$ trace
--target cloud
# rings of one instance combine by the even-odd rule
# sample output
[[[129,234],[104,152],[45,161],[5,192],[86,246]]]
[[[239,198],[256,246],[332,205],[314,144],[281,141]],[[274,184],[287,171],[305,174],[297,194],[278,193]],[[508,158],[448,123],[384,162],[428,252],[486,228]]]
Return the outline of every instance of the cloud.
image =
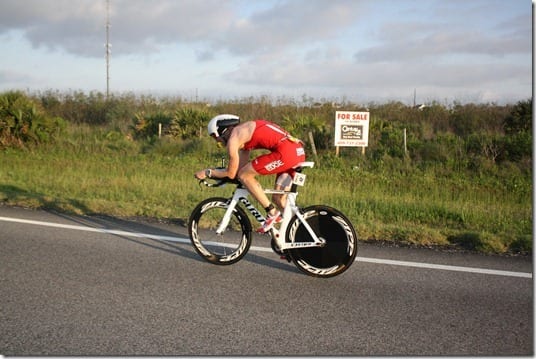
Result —
[[[111,0],[110,20],[111,24],[110,33],[113,52],[118,55],[153,52],[161,45],[173,43],[203,41],[213,33],[218,33],[226,28],[232,16],[229,3],[215,0],[183,0],[179,1],[167,0]],[[104,52],[106,17],[106,1],[86,0],[3,0],[0,16],[0,32],[15,29],[23,31],[28,39],[34,47],[44,47],[56,50],[63,50],[78,55],[89,57],[102,57]]]
[[[218,88],[231,85],[234,91],[276,91],[283,93],[289,89],[311,93],[353,94],[357,92],[373,96],[384,96],[411,92],[417,88],[441,95],[463,92],[480,93],[530,94],[531,86],[532,25],[531,8],[521,1],[465,0],[436,1],[424,0],[393,1],[379,0],[111,0],[112,79],[118,85],[139,87],[167,83],[194,87],[203,86]],[[102,72],[105,50],[106,0],[1,0],[0,23],[0,39],[4,38],[4,50],[16,46],[19,51],[4,58],[3,78],[33,72],[48,58],[47,74],[55,81],[61,75],[70,87],[74,77],[68,70],[92,67],[93,75]],[[60,61],[65,71],[54,74]],[[28,62],[33,58],[39,58],[39,64]],[[37,83],[28,78],[27,84]]]
[[[431,58],[438,58],[454,55],[480,55],[496,57],[502,57],[515,54],[530,54],[531,48],[531,39],[525,25],[531,23],[530,14],[519,19],[513,28],[508,26],[509,32],[502,33],[502,28],[498,26],[499,31],[492,31],[480,28],[464,27],[458,27],[448,23],[439,24],[435,22],[403,22],[387,24],[381,28],[378,45],[358,50],[353,57],[359,62],[370,63],[379,61],[386,62],[393,62],[422,59],[422,61],[427,61]]]
[[[11,71],[0,70],[0,82],[7,83],[15,83],[28,81],[31,77],[25,74],[13,72]]]
[[[44,47],[54,50],[60,49],[85,56],[98,54],[102,57],[104,39],[103,35],[105,7],[103,2],[90,1],[84,0],[75,2],[67,0],[48,1],[30,0],[21,1],[11,0],[3,0],[2,5],[2,11],[0,15],[0,31],[21,30],[34,47]]]
[[[271,52],[295,46],[299,47],[322,41],[329,40],[349,26],[357,18],[355,14],[359,14],[358,10],[362,3],[350,0],[340,1],[310,0],[295,0],[278,3],[273,7],[254,13],[248,18],[241,18],[234,21],[229,29],[218,37],[219,44],[215,43],[211,44],[216,48],[224,48],[233,53],[242,54],[250,54]]]
[[[163,45],[187,43],[191,44],[202,43],[225,30],[234,16],[229,2],[213,0],[150,1],[142,0],[122,0],[114,2],[113,27],[113,40],[121,50],[125,50],[131,53],[150,51],[154,51],[159,45]],[[203,58],[211,57],[205,51],[201,51]]]
[[[172,44],[189,44],[196,47],[202,58],[208,58],[208,51],[225,51],[230,54],[243,55],[262,52],[276,51],[283,48],[301,45],[327,39],[341,31],[355,20],[356,9],[360,6],[358,2],[351,0],[334,1],[316,0],[296,0],[276,3],[271,7],[255,11],[247,17],[239,17],[238,12],[239,1],[201,0],[111,0],[110,28],[112,48],[114,55],[131,54],[140,54],[157,51],[160,46]],[[22,30],[33,46],[65,51],[78,55],[92,57],[102,57],[105,40],[106,0],[3,0],[0,18],[0,32],[15,29]]]
[[[420,89],[418,93],[437,98],[445,98],[447,93],[465,98],[486,92],[488,100],[490,94],[498,94],[495,100],[509,88],[515,88],[507,95],[515,97],[515,92],[522,88],[529,89],[531,85],[531,66],[520,67],[515,64],[508,64],[489,62],[482,62],[476,66],[472,63],[455,62],[449,63],[437,63],[432,61],[414,62],[380,62],[370,63],[364,66],[351,60],[326,54],[325,59],[320,56],[317,60],[307,63],[296,57],[290,56],[277,59],[258,57],[256,63],[241,63],[239,68],[226,74],[226,81],[237,84],[248,85],[252,88],[276,88],[282,90],[300,90],[314,95],[320,93],[326,96],[355,95],[362,99],[383,98],[398,98],[411,95],[414,89]]]

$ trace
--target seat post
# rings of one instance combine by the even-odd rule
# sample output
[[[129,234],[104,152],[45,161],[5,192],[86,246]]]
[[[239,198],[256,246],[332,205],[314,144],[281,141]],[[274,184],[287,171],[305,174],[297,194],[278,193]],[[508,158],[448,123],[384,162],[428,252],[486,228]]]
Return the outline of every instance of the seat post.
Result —
[[[295,193],[297,193],[297,189],[298,185],[293,182],[291,186],[290,192]],[[300,173],[302,172],[302,167],[297,167],[295,170],[295,172]],[[294,177],[293,180],[294,182]]]
[[[314,166],[314,162],[300,162],[293,168],[295,171],[296,172],[301,173],[304,168],[309,167],[307,168],[311,168]],[[297,193],[297,189],[298,185],[294,183],[293,183],[291,187],[290,192]]]

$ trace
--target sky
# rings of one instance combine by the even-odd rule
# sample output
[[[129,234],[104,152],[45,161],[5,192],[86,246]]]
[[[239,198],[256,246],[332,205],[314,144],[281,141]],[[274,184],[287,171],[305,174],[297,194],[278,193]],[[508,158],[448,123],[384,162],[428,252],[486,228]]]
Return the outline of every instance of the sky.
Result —
[[[278,100],[380,103],[399,101],[406,104],[421,103],[513,103],[531,98],[533,86],[532,59],[533,18],[531,0],[179,0],[109,0],[109,14],[106,0],[0,0],[0,91],[21,90],[29,92],[58,91],[106,92],[106,20],[109,15],[109,41],[111,48],[108,85],[112,94],[132,93],[159,96],[179,96],[188,100],[214,101],[263,97]]]

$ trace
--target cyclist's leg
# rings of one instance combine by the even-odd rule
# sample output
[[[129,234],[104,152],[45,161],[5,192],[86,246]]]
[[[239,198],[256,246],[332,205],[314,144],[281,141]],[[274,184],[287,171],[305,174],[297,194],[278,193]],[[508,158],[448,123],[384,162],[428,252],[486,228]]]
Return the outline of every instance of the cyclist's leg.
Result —
[[[277,190],[282,190],[286,191],[290,190],[292,183],[292,174],[288,172],[284,172],[277,175],[274,188]],[[287,194],[273,194],[272,199],[273,203],[282,211],[283,211],[286,205]]]
[[[255,177],[259,174],[250,162],[245,165],[239,170],[238,175],[240,180],[248,190],[253,197],[264,207],[262,208],[267,208],[271,203],[264,191],[262,187]]]
[[[238,176],[241,181],[251,193],[253,197],[257,199],[264,208],[268,208],[271,204],[255,176],[259,174],[266,175],[278,174],[289,171],[298,163],[305,160],[305,155],[301,144],[289,141],[283,141],[274,151],[260,156],[256,158],[251,162],[239,169]],[[280,205],[284,202],[286,198],[276,198],[281,202],[276,204]],[[269,214],[275,214],[276,210],[274,209],[269,211]]]
[[[261,227],[255,230],[260,233],[267,233],[272,228],[274,224],[280,222],[280,213],[271,203],[260,184],[255,177],[258,173],[253,167],[252,163],[248,163],[240,169],[238,175],[241,181],[251,194],[264,208],[267,214],[266,219]]]
[[[278,174],[275,185],[275,189],[280,190],[290,190],[295,172],[293,168],[295,166],[299,163],[305,161],[305,155],[302,144],[299,142],[289,141],[285,141],[277,149],[285,165],[277,169]],[[274,203],[282,210],[285,208],[287,195],[274,194],[272,198]]]

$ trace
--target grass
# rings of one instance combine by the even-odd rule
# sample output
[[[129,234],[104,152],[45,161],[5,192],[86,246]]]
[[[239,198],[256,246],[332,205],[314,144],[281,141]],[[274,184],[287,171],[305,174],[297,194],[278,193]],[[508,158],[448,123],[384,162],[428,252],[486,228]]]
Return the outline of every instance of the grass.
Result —
[[[338,208],[351,219],[361,240],[377,240],[428,246],[455,246],[489,253],[532,252],[532,185],[530,179],[513,172],[485,176],[447,171],[441,166],[418,169],[403,161],[387,166],[372,166],[362,161],[357,153],[356,158],[344,159],[325,156],[319,159],[316,168],[307,170],[307,184],[300,192],[298,200],[301,205],[324,204]],[[199,201],[210,196],[230,195],[231,188],[216,189],[200,188],[192,175],[198,169],[220,165],[221,152],[207,139],[196,139],[179,142],[164,140],[144,142],[133,141],[117,132],[78,126],[70,129],[67,135],[60,143],[28,149],[7,149],[0,153],[0,202],[34,208],[50,208],[80,214],[104,213],[120,217],[140,216],[185,220]],[[270,186],[273,178],[261,178],[263,186]]]
[[[532,221],[531,184],[529,180],[514,192],[505,182],[498,181],[487,183],[460,175],[448,177],[443,176],[440,169],[429,169],[425,171],[413,170],[401,175],[384,175],[363,170],[356,170],[335,180],[336,186],[333,186],[333,172],[322,171],[314,174],[313,181],[309,182],[308,191],[312,191],[312,195],[305,197],[314,202],[333,204],[349,215],[362,239],[388,240],[430,246],[456,245],[485,252],[502,253],[510,251],[530,251],[532,247]]]

